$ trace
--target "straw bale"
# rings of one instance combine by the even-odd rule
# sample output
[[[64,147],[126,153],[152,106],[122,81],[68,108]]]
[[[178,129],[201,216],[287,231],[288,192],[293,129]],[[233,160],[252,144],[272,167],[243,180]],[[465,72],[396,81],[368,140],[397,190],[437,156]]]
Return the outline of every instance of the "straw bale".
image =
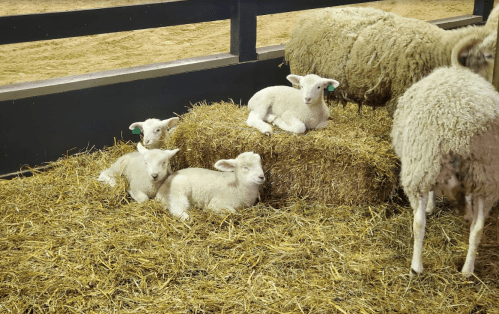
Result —
[[[499,223],[495,212],[487,222],[476,265],[476,278],[466,279],[458,274],[466,253],[468,233],[462,218],[445,208],[429,217],[424,250],[425,274],[410,278],[409,271],[412,249],[411,228],[412,216],[410,208],[388,203],[369,206],[331,206],[299,200],[286,207],[277,208],[261,203],[234,215],[218,216],[208,211],[191,210],[192,222],[186,223],[173,219],[163,205],[153,200],[142,204],[130,201],[122,180],[114,190],[96,181],[99,172],[121,155],[135,149],[133,143],[119,143],[104,151],[83,153],[56,161],[50,170],[36,174],[32,177],[0,181],[0,312],[11,313],[265,313],[426,313],[429,308],[434,313],[497,313],[497,297],[499,293],[499,264],[497,256]]]
[[[303,135],[292,134],[276,129],[273,136],[267,137],[255,129],[247,127],[245,123],[249,110],[228,101],[210,104],[202,103],[194,105],[187,114],[182,115],[175,131],[166,143],[168,148],[181,148],[173,161],[173,168],[201,167],[212,169],[218,159],[233,158],[245,151],[252,151],[261,155],[267,181],[263,187],[262,198],[269,203],[292,198],[302,198],[310,201],[328,204],[369,204],[383,202],[392,194],[397,184],[398,161],[390,148],[389,133],[392,122],[385,110],[364,110],[360,116],[355,105],[349,105],[344,109],[340,107],[333,107],[329,124],[326,129],[309,131]]]

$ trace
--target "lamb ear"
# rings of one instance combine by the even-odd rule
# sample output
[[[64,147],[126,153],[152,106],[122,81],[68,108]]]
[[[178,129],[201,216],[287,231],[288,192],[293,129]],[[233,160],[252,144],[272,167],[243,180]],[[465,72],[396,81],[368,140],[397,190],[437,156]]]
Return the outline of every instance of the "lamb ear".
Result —
[[[140,132],[143,132],[143,128],[142,126],[143,122],[134,122],[136,123],[132,123],[129,127],[130,130],[134,130],[136,127],[140,127],[138,128],[142,131]]]
[[[179,150],[178,147],[177,149],[172,150],[168,150],[164,151],[167,152],[168,158],[170,158],[174,156]]]
[[[217,169],[224,172],[231,172],[235,171],[236,165],[237,163],[235,159],[224,159],[217,161],[214,166]]]
[[[336,88],[340,85],[339,82],[333,79],[323,79],[323,85],[322,83],[323,88],[327,88],[331,83],[335,89]]]
[[[300,85],[300,81],[303,77],[304,76],[295,75],[291,74],[286,77],[288,81],[289,81],[294,85]]]
[[[477,38],[474,36],[469,36],[460,40],[454,47],[452,51],[451,57],[452,65],[464,67],[468,67],[468,63],[469,53],[472,48],[477,45],[481,43],[484,39]]]
[[[179,119],[178,117],[174,117],[172,118],[163,120],[162,123],[163,126],[167,129],[168,129],[174,126],[178,123]]]
[[[139,153],[143,154],[147,152],[148,150],[142,146],[143,145],[139,142],[137,145],[137,149],[139,152]]]

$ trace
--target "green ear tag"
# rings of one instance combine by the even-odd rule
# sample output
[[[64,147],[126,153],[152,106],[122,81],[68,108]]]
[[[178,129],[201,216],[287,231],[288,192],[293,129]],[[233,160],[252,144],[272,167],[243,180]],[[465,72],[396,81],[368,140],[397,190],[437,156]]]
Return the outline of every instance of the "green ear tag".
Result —
[[[331,84],[329,84],[327,90],[330,92],[334,92],[335,89],[333,85]]]
[[[131,132],[134,134],[140,134],[141,132],[139,127],[135,127],[135,129]]]

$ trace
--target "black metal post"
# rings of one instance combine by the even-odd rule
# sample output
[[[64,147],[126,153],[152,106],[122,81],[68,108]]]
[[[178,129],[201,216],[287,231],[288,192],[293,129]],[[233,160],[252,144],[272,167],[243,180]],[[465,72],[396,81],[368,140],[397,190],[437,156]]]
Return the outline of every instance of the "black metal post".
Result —
[[[485,22],[487,20],[490,13],[493,7],[494,1],[492,0],[475,0],[474,5],[473,15],[478,15],[483,17],[483,21]]]
[[[231,25],[231,42],[230,53],[234,55],[239,55],[239,61],[241,62],[257,60],[256,47],[257,17],[258,8],[258,4],[256,0],[232,0]]]

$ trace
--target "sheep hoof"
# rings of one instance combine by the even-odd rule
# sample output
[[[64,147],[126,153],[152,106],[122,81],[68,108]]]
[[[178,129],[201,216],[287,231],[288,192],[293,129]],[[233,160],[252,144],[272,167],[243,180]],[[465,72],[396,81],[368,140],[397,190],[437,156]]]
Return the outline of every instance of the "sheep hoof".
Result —
[[[181,220],[179,221],[185,221],[189,219],[189,215],[185,212],[183,212],[177,217]]]
[[[271,136],[272,134],[272,132],[265,132],[264,134],[267,136]]]

